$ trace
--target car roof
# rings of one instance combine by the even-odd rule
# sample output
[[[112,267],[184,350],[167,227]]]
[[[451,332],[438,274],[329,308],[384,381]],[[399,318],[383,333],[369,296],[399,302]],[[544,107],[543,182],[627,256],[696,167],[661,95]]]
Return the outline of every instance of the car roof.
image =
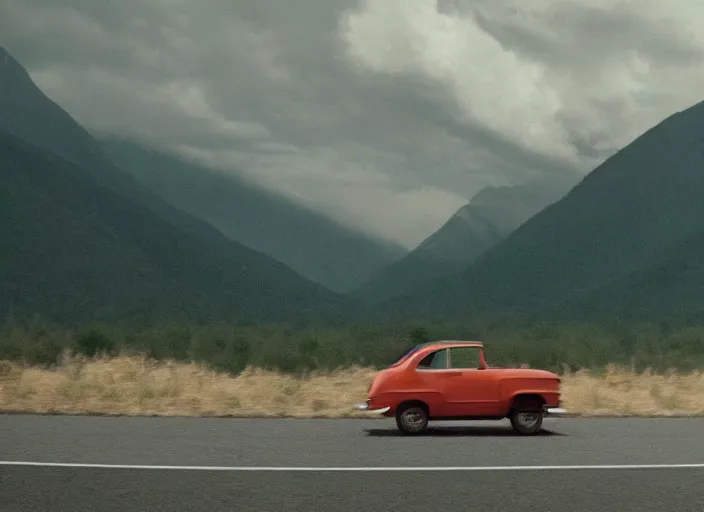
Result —
[[[442,340],[438,340],[417,344],[407,352],[398,360],[389,367],[394,367],[400,365],[414,355],[428,348],[442,349],[449,348],[453,346],[459,346],[483,348],[484,344],[482,342],[474,341],[443,340]]]
[[[438,340],[434,341],[421,344],[418,348],[424,348],[430,346],[436,347],[443,346],[449,347],[454,346],[468,346],[482,348],[484,346],[483,342],[475,341],[449,340]]]

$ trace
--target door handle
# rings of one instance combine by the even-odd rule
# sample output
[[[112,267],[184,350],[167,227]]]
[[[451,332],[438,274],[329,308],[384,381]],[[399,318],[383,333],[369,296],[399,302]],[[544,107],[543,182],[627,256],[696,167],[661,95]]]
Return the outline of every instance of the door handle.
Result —
[[[448,372],[447,376],[461,376],[462,374],[463,373],[458,371],[456,372]]]

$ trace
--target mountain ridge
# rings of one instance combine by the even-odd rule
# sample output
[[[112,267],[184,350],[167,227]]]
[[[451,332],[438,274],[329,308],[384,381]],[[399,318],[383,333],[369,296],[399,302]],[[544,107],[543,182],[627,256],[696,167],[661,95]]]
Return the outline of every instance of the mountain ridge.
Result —
[[[449,278],[432,284],[422,290],[385,303],[384,308],[392,314],[410,314],[420,312],[444,315],[484,314],[490,312],[541,312],[561,309],[562,304],[598,296],[621,280],[628,281],[628,275],[643,272],[676,251],[681,241],[697,232],[704,218],[704,171],[704,101],[667,117],[640,135],[589,173],[561,199],[542,210],[481,256],[457,278]],[[636,302],[607,306],[605,299],[602,308],[598,302],[589,306],[591,310],[606,315],[638,308]],[[635,294],[632,299],[646,301]],[[682,308],[689,306],[682,298]]]
[[[130,174],[117,167],[88,131],[36,86],[27,71],[4,49],[0,53],[0,131],[2,142],[0,177],[3,181],[5,193],[3,260],[13,262],[16,274],[9,273],[10,265],[5,265],[3,286],[6,291],[0,309],[6,314],[18,310],[17,304],[31,305],[33,300],[50,302],[54,310],[26,312],[51,315],[60,310],[66,318],[75,316],[90,320],[90,310],[78,305],[94,299],[106,317],[124,317],[129,309],[128,294],[123,294],[119,307],[110,307],[101,279],[118,271],[122,265],[119,255],[125,258],[123,278],[111,281],[117,293],[129,289],[139,295],[139,282],[132,282],[128,268],[133,272],[136,280],[142,279],[145,314],[160,308],[177,316],[182,313],[192,319],[255,316],[261,321],[302,316],[340,318],[353,311],[357,303],[305,278],[289,267],[265,254],[228,239],[212,225],[175,207],[141,186]],[[27,243],[67,256],[65,260],[46,258],[46,254],[28,252]],[[34,283],[39,291],[33,297],[8,291],[22,289],[24,283]],[[34,273],[26,272],[34,258],[43,258],[41,268]],[[64,281],[60,269],[77,276],[76,281]],[[176,290],[173,297],[155,292],[160,288]],[[82,291],[74,294],[63,291],[61,287]],[[52,232],[45,228],[53,223],[57,224]],[[88,232],[95,235],[95,242],[86,237]],[[31,220],[43,218],[43,225]],[[83,270],[71,258],[86,266]],[[119,238],[124,246],[113,245]],[[55,222],[47,212],[56,213]]]
[[[379,302],[415,289],[419,289],[436,279],[460,274],[466,267],[540,210],[563,196],[577,180],[576,176],[567,173],[549,181],[538,180],[518,185],[493,187],[487,187],[481,190],[465,205],[460,208],[437,230],[420,243],[416,248],[400,260],[385,267],[355,292],[354,296]]]

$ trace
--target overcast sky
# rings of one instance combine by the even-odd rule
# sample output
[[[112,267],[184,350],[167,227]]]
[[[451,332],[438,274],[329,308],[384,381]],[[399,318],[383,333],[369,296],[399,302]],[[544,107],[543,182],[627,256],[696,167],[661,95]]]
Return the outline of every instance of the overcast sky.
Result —
[[[222,168],[240,170],[263,184],[284,191],[349,224],[413,247],[481,188],[570,172],[587,172],[614,151],[668,115],[704,99],[704,29],[704,1],[695,0],[197,0],[1,0],[0,42],[28,68],[39,86],[88,128],[141,138],[194,155]]]

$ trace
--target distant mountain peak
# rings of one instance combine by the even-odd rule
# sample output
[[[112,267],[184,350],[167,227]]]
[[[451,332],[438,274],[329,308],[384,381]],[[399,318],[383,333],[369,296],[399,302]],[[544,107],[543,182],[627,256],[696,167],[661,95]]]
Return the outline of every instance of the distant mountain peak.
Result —
[[[516,185],[489,186],[479,191],[435,232],[404,257],[383,269],[356,291],[357,295],[376,301],[399,295],[442,277],[460,273],[485,252],[505,238],[520,225],[550,204],[564,196],[577,180],[578,176],[568,173],[551,176]]]
[[[107,163],[106,156],[90,134],[65,110],[43,92],[34,81],[27,70],[5,49],[0,46],[0,130],[14,135],[30,143],[48,150],[65,159],[97,171],[96,175],[103,179],[116,179],[115,171],[107,169],[96,170]],[[116,178],[123,182],[130,176],[126,175]]]
[[[28,72],[26,70],[4,47],[0,46],[0,75],[20,74],[24,76],[28,76]]]

